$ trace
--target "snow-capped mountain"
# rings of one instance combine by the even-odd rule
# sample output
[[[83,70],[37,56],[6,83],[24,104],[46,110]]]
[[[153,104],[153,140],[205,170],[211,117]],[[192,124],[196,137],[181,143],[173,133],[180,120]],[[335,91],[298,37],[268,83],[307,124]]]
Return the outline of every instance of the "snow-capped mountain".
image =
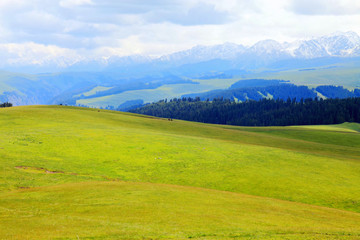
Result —
[[[125,70],[132,73],[141,71],[145,69],[147,72],[164,70],[184,65],[201,63],[216,60],[226,61],[236,68],[252,69],[265,66],[280,61],[291,59],[311,59],[329,57],[341,57],[343,58],[360,56],[360,38],[358,34],[354,32],[338,32],[325,36],[304,40],[300,40],[289,43],[280,43],[274,40],[269,39],[260,41],[251,46],[246,46],[239,44],[231,43],[209,46],[196,46],[190,49],[173,53],[156,58],[142,55],[120,56],[113,56],[105,58],[97,57],[98,58],[84,57],[64,53],[66,57],[57,59],[54,57],[49,61],[36,62],[23,57],[16,57],[21,62],[17,62],[11,58],[9,64],[4,58],[0,66],[1,69],[21,72],[35,69],[35,72],[48,71],[46,72],[54,71],[58,72],[67,71],[89,71],[93,72],[106,71],[117,71],[122,72]],[[69,58],[72,61],[64,61]]]
[[[282,44],[274,40],[269,39],[267,40],[263,40],[258,42],[249,48],[248,48],[246,52],[257,55],[258,56],[266,55],[270,55],[277,54],[281,52],[283,48]]]
[[[183,63],[191,63],[203,61],[207,61],[213,59],[234,59],[244,57],[256,57],[277,60],[287,58],[297,58],[308,59],[326,57],[355,57],[360,56],[360,37],[354,32],[347,32],[343,33],[339,32],[333,34],[308,40],[301,40],[290,43],[280,43],[274,40],[266,40],[260,41],[250,47],[229,43],[212,46],[198,46],[191,49],[160,57],[161,61],[177,61]]]
[[[293,57],[300,58],[308,58],[331,57],[355,57],[360,55],[357,50],[360,46],[360,37],[354,32],[347,32],[343,33],[340,32],[318,38],[302,41],[298,41],[292,44],[291,48],[285,48]]]
[[[206,61],[213,59],[234,59],[240,54],[244,53],[246,47],[242,45],[238,45],[233,43],[225,43],[225,44],[210,46],[196,46],[188,50],[186,50],[167,55],[161,56],[158,60],[162,62],[175,62],[179,64],[186,64],[199,62]]]
[[[315,39],[311,39],[313,40],[301,41],[297,42],[297,44],[299,44],[296,48],[292,47],[291,49],[287,48],[284,49],[284,51],[289,52],[293,57],[298,58],[316,58],[329,56],[329,54],[325,47],[325,46],[320,43]]]
[[[327,51],[329,55],[334,56],[345,56],[352,55],[354,51],[354,49],[359,48],[360,44],[360,38],[356,33],[352,32],[347,32],[345,33],[338,33],[327,36],[325,36],[318,39],[319,43],[323,45]]]

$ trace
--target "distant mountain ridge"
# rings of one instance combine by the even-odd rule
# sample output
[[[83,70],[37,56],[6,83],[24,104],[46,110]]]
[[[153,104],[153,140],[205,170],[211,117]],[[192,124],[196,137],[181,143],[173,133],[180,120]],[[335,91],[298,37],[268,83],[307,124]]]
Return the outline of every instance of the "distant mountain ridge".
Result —
[[[51,69],[57,69],[56,73],[26,74],[12,73],[8,71],[0,71],[0,102],[10,101],[15,105],[40,104],[58,104],[81,105],[97,107],[118,106],[130,107],[127,105],[157,101],[161,99],[179,97],[186,94],[201,93],[208,91],[227,88],[237,80],[260,78],[261,79],[277,79],[286,80],[299,85],[334,85],[357,89],[360,85],[359,75],[360,71],[360,36],[354,32],[333,34],[308,40],[301,40],[290,43],[280,43],[274,40],[263,40],[251,46],[247,46],[231,43],[209,46],[197,46],[193,48],[156,58],[147,56],[137,55],[122,57],[114,56],[109,58],[81,60],[69,66],[62,65]],[[51,66],[19,66],[19,70],[33,69],[37,72]]]
[[[194,98],[199,97],[201,101],[218,99],[222,98],[238,102],[238,101],[243,102],[249,100],[255,100],[257,101],[263,99],[277,99],[286,100],[289,98],[298,100],[312,98],[313,99],[317,97],[319,98],[326,99],[336,98],[341,99],[355,97],[360,97],[360,89],[358,88],[351,90],[346,89],[341,86],[322,85],[315,88],[310,88],[306,86],[296,85],[284,81],[278,80],[248,79],[250,80],[242,80],[234,84],[229,89],[220,89],[206,92],[187,94],[182,96],[182,98]]]
[[[107,71],[112,70],[123,71],[127,71],[135,66],[146,69],[151,68],[157,70],[180,66],[186,64],[191,64],[209,61],[217,59],[226,60],[239,65],[239,62],[249,61],[254,64],[240,64],[241,66],[252,67],[256,67],[268,64],[276,61],[288,59],[309,59],[329,57],[360,57],[360,36],[354,32],[350,31],[348,32],[338,32],[324,36],[310,39],[291,42],[280,43],[274,40],[270,39],[260,41],[251,46],[245,46],[241,44],[230,43],[208,46],[203,46],[199,45],[189,49],[157,57],[152,57],[144,55],[116,56],[96,58],[78,56],[76,61],[73,56],[69,56],[69,62],[64,59],[50,59],[41,63],[34,61],[26,62],[25,60],[17,65],[11,64],[7,64],[4,60],[0,68],[12,71],[23,72],[36,71],[34,72],[93,71]]]
[[[251,46],[245,46],[241,44],[230,43],[208,46],[199,45],[189,49],[161,56],[156,58],[142,55],[136,55],[121,57],[111,57],[107,59],[84,61],[80,62],[69,67],[68,70],[76,71],[80,70],[93,71],[113,71],[132,72],[136,73],[140,70],[150,72],[170,69],[184,65],[195,64],[217,60],[223,61],[225,65],[233,66],[239,69],[255,69],[261,67],[265,67],[278,61],[298,59],[303,60],[321,58],[347,58],[360,57],[360,37],[357,33],[349,31],[350,32],[339,32],[324,36],[307,40],[300,40],[292,42],[280,43],[274,40],[269,39],[260,41]]]
[[[351,32],[339,32],[329,35],[311,39],[309,40],[301,40],[289,43],[280,43],[274,40],[269,39],[260,41],[249,47],[244,46],[231,43],[227,43],[219,45],[209,46],[197,46],[191,49],[159,57],[161,61],[179,61],[184,62],[184,60],[193,61],[202,61],[214,59],[235,59],[244,56],[264,56],[276,58],[303,58],[338,57],[356,57],[360,56],[360,37],[357,33],[349,31]]]

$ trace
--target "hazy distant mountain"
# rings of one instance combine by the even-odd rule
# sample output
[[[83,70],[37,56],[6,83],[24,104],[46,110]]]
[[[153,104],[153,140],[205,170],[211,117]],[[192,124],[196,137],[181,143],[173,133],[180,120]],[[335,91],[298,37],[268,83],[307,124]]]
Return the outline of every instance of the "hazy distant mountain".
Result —
[[[356,57],[360,56],[360,38],[358,34],[354,32],[338,32],[333,34],[307,40],[300,40],[289,43],[280,43],[274,40],[262,40],[251,46],[245,46],[232,43],[228,43],[211,46],[196,46],[190,49],[162,56],[157,58],[140,55],[136,55],[121,57],[114,56],[109,58],[100,58],[96,59],[84,58],[71,62],[64,62],[62,58],[57,61],[42,61],[41,63],[34,61],[25,62],[25,60],[17,65],[13,63],[7,67],[5,59],[2,63],[2,68],[6,70],[22,72],[48,72],[52,70],[57,72],[68,71],[89,71],[93,72],[104,71],[115,71],[132,74],[141,72],[148,73],[156,71],[169,69],[183,65],[206,62],[213,60],[226,60],[228,64],[241,69],[262,67],[280,60],[293,59],[309,59],[329,57]]]
[[[28,72],[55,71],[59,73],[36,74],[30,75],[8,73],[0,71],[0,102],[10,101],[16,105],[33,104],[54,104],[59,103],[92,105],[105,107],[109,105],[117,106],[126,103],[126,108],[131,103],[155,101],[167,97],[177,97],[185,93],[189,94],[201,91],[216,89],[218,84],[224,79],[239,78],[254,78],[254,74],[267,78],[265,74],[291,70],[295,70],[296,74],[301,74],[297,71],[308,71],[306,84],[312,84],[313,78],[310,73],[316,69],[321,72],[325,69],[336,69],[346,66],[351,68],[348,75],[338,76],[331,84],[345,85],[344,78],[352,88],[360,86],[356,69],[358,68],[360,61],[360,38],[354,31],[344,33],[336,33],[322,37],[288,43],[280,43],[274,40],[262,40],[251,46],[245,46],[232,43],[210,46],[197,46],[191,49],[170,54],[156,58],[139,55],[81,60],[69,66],[60,61],[58,67],[53,62],[49,65],[38,65],[26,65],[12,66],[9,71]],[[217,82],[205,82],[192,81],[192,79],[218,79]],[[324,74],[326,80],[330,75]],[[293,77],[285,78],[291,81]],[[95,102],[107,100],[103,103]],[[335,73],[328,70],[331,75]],[[157,90],[162,86],[166,87]]]
[[[360,37],[354,32],[348,32],[342,33],[337,33],[308,40],[301,40],[290,43],[280,43],[274,40],[262,40],[251,46],[245,46],[232,43],[210,46],[196,46],[190,49],[162,56],[158,58],[149,58],[142,56],[113,59],[107,62],[107,69],[132,71],[132,67],[136,69],[131,72],[147,71],[172,70],[179,67],[187,73],[197,64],[201,63],[201,68],[217,71],[221,71],[233,69],[255,69],[261,67],[266,67],[280,61],[287,60],[304,60],[322,58],[348,58],[360,56]],[[215,59],[217,61],[216,65],[220,66],[219,70],[213,65]]]
[[[171,61],[185,63],[193,63],[203,61],[208,61],[214,59],[221,59],[232,60],[241,59],[245,57],[253,57],[266,59],[270,59],[274,61],[281,59],[292,58],[309,59],[327,57],[356,57],[360,56],[360,37],[354,32],[347,32],[343,33],[339,32],[333,34],[308,40],[297,41],[290,43],[280,43],[274,40],[266,40],[260,41],[249,47],[245,47],[242,45],[227,43],[221,45],[209,46],[198,46],[188,50],[164,56],[160,58],[163,61]]]
[[[242,45],[239,45],[231,43],[225,43],[225,44],[210,46],[197,46],[192,48],[188,50],[178,52],[160,57],[154,61],[169,62],[173,62],[179,65],[182,64],[186,64],[207,61],[214,59],[234,59],[238,57],[238,56],[246,51],[246,47]]]

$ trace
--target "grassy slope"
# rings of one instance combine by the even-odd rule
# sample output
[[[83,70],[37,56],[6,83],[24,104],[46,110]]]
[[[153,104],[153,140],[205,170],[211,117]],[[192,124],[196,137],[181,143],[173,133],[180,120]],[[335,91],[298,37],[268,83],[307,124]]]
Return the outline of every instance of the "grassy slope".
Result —
[[[73,97],[80,97],[81,95],[85,96],[89,96],[97,94],[99,92],[105,91],[110,89],[114,87],[95,86],[97,87],[95,87],[89,91],[81,93],[81,94],[74,95]]]
[[[160,238],[187,239],[191,238],[210,239],[234,239],[238,238],[267,239],[354,239],[360,238],[360,230],[357,224],[360,220],[360,214],[333,209],[227,192],[169,185],[141,183],[109,182],[89,182],[78,184],[69,184],[57,186],[36,188],[29,190],[19,190],[4,194],[0,199],[0,205],[7,208],[0,208],[1,220],[0,236],[15,239],[69,238],[110,239],[125,239],[134,238],[143,239]]]
[[[347,123],[332,125],[317,125],[299,126],[294,126],[294,128],[301,128],[301,129],[305,128],[310,129],[324,130],[335,131],[339,131],[355,132],[360,132],[360,124],[345,122]]]
[[[10,86],[9,83],[10,82],[12,78],[20,77],[21,78],[26,78],[26,79],[35,81],[37,80],[37,76],[29,74],[15,73],[5,71],[1,71],[0,69],[0,94],[3,94],[3,92],[12,91],[19,91],[15,88]],[[21,93],[19,92],[19,94],[23,94]]]
[[[334,68],[324,68],[320,67],[310,71],[298,71],[301,69],[290,70],[271,73],[265,73],[255,74],[256,77],[268,79],[279,79],[288,80],[292,83],[299,85],[305,85],[314,87],[320,85],[340,85],[350,89],[356,87],[360,87],[359,80],[360,70],[358,66],[344,65],[334,65]]]
[[[127,91],[122,93],[101,97],[90,98],[86,99],[77,100],[76,104],[81,104],[94,107],[105,107],[109,105],[116,107],[123,103],[127,101],[132,100],[142,99],[146,103],[152,102],[167,98],[181,97],[182,95],[199,92],[204,92],[216,89],[220,89],[227,88],[231,85],[240,79],[212,79],[210,80],[193,80],[199,84],[167,84],[159,87],[155,89],[147,89]]]
[[[82,104],[94,107],[105,107],[108,105],[117,106],[129,100],[143,99],[145,103],[157,101],[168,97],[168,99],[191,93],[199,93],[219,89],[225,89],[229,87],[238,80],[243,79],[259,78],[264,79],[274,79],[289,80],[292,84],[314,87],[321,85],[340,85],[351,90],[354,88],[360,88],[359,81],[360,70],[358,66],[347,65],[330,65],[327,67],[335,67],[333,68],[320,67],[310,71],[299,71],[302,69],[297,69],[277,72],[267,71],[256,73],[252,73],[231,79],[222,79],[194,80],[194,81],[199,83],[198,85],[188,84],[181,84],[165,85],[155,89],[147,89],[143,90],[127,91],[123,93],[101,97],[77,100],[77,104]]]
[[[360,181],[360,134],[336,127],[325,130],[289,127],[251,128],[210,125],[180,121],[172,121],[115,112],[55,106],[33,106],[0,109],[0,156],[1,160],[0,191],[0,225],[8,226],[0,234],[25,234],[27,227],[35,230],[27,233],[32,239],[38,232],[34,226],[47,226],[44,236],[72,236],[76,232],[83,236],[99,236],[105,232],[109,234],[122,234],[125,229],[135,236],[173,236],[177,238],[214,234],[218,236],[260,236],[273,234],[281,238],[283,233],[290,238],[359,238],[360,227],[351,223],[359,221],[360,195],[358,188]],[[163,183],[215,189],[294,201],[288,202],[188,187],[177,187],[153,184],[136,184],[131,182]],[[341,209],[354,212],[347,212],[293,203],[299,202]],[[165,210],[153,204],[147,205],[147,201],[164,201]],[[127,193],[122,188],[139,195],[125,201]],[[101,183],[97,182],[87,183],[82,182],[121,180],[130,182]],[[176,221],[172,222],[166,213],[177,212]],[[139,208],[145,218],[143,222],[136,218]],[[104,219],[104,215],[115,210],[109,221]],[[165,199],[160,192],[170,192]],[[356,129],[359,125],[341,126]],[[214,203],[216,207],[209,207],[208,202]],[[123,205],[130,204],[125,211]],[[327,232],[335,235],[320,234]],[[202,204],[205,208],[196,208]]]

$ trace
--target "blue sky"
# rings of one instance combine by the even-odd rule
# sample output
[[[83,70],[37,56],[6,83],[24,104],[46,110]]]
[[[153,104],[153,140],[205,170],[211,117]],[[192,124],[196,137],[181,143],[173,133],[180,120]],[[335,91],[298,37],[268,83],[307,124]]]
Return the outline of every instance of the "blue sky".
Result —
[[[121,56],[140,54],[157,56],[189,48],[198,45],[210,45],[228,42],[250,45],[260,40],[271,38],[280,41],[290,41],[323,35],[338,31],[354,31],[360,34],[360,1],[352,0],[221,0],[90,0],[0,0],[0,61],[10,64],[23,64],[27,63],[40,64],[47,61],[67,65],[85,58],[106,58],[114,55]]]

